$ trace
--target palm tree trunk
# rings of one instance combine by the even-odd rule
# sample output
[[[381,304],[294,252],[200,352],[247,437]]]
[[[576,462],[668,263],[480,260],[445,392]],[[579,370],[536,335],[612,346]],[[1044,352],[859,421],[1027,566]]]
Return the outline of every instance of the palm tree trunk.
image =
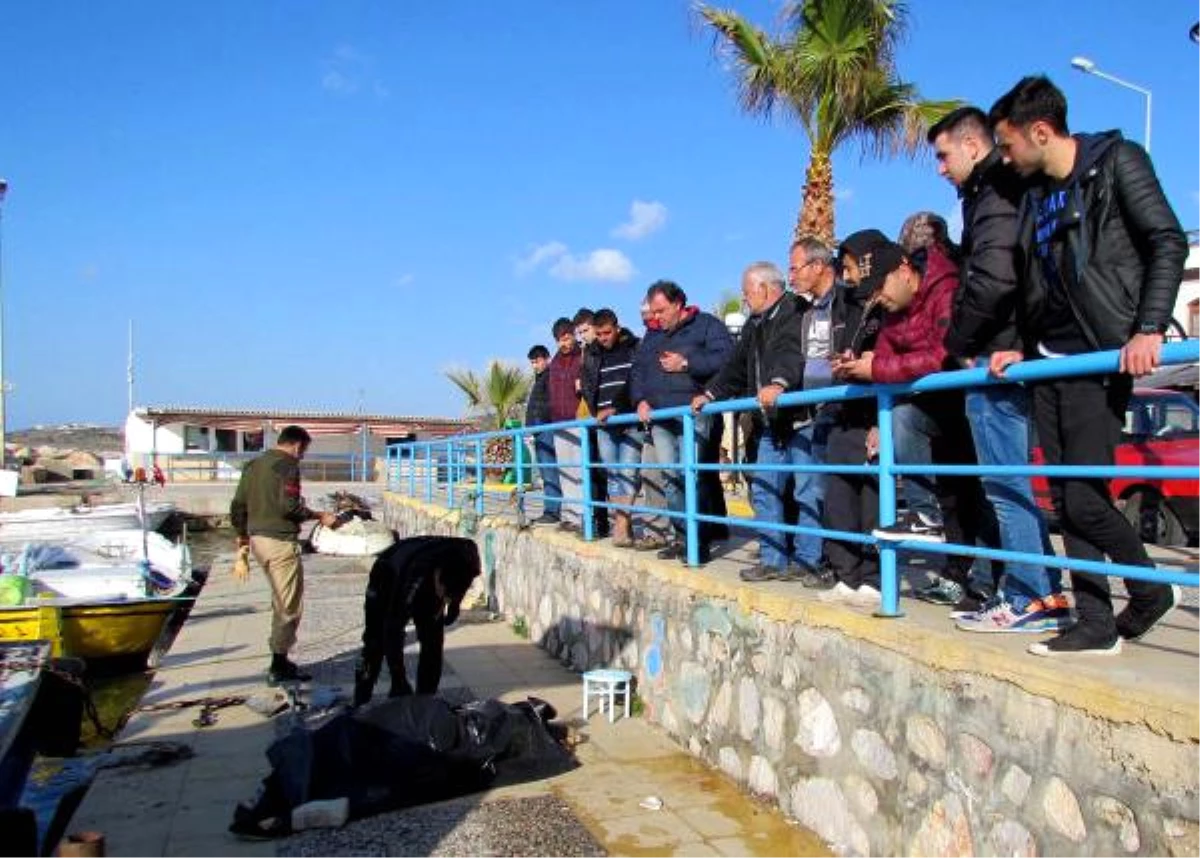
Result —
[[[806,180],[803,190],[803,200],[793,237],[793,242],[805,238],[815,238],[832,247],[834,243],[834,219],[833,176],[832,161],[829,153],[813,149],[806,173]]]

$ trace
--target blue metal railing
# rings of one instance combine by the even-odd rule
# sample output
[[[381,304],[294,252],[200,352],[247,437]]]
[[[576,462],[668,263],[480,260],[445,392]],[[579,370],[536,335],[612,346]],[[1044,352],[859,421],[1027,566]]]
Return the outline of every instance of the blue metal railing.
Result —
[[[882,540],[868,534],[804,527],[737,517],[704,515],[698,512],[696,477],[701,471],[747,472],[777,470],[811,473],[875,474],[879,482],[879,526],[885,527],[896,522],[896,477],[907,474],[942,475],[1009,475],[1094,478],[1126,477],[1197,480],[1197,468],[1164,466],[1064,465],[983,466],[979,465],[904,465],[896,464],[891,415],[896,397],[997,384],[1032,382],[1117,372],[1119,361],[1117,350],[1054,359],[1023,362],[1010,366],[1003,380],[992,378],[984,367],[937,373],[903,385],[844,385],[781,395],[778,406],[830,403],[873,397],[877,400],[879,433],[878,465],[710,464],[695,461],[695,415],[685,406],[654,410],[652,420],[681,420],[682,432],[679,463],[620,464],[622,470],[676,470],[683,473],[684,511],[592,501],[590,488],[593,468],[605,467],[593,460],[588,431],[579,431],[580,459],[542,467],[580,470],[580,498],[562,498],[562,503],[581,505],[583,539],[594,540],[591,510],[598,507],[685,519],[687,564],[698,566],[700,522],[722,523],[758,531],[769,530],[876,545],[880,556],[881,616],[899,616],[898,551],[965,556],[1059,568],[1197,587],[1200,581],[1195,568],[1186,570],[1126,565],[955,544]],[[515,489],[527,497],[545,499],[544,494],[524,491],[526,468],[532,476],[533,464],[524,462],[525,440],[538,433],[594,427],[598,422],[590,418],[426,441],[418,441],[388,446],[388,489],[399,490],[400,471],[408,464],[408,495],[416,496],[416,468],[424,462],[425,500],[432,502],[435,482],[446,482],[448,506],[455,504],[454,484],[465,476],[465,451],[473,447],[475,510],[482,515],[485,469],[514,467],[517,479]],[[1200,341],[1189,340],[1163,345],[1163,365],[1200,362]],[[515,453],[513,462],[484,463],[484,443],[495,437],[509,437]],[[714,415],[758,410],[757,399],[749,397],[706,405],[701,412]],[[635,425],[641,422],[635,413],[611,416],[605,426]],[[440,446],[445,454],[436,462],[432,450]]]

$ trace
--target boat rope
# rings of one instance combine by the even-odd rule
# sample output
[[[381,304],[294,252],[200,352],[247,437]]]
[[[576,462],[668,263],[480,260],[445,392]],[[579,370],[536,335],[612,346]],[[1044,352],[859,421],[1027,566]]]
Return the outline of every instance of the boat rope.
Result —
[[[248,698],[243,695],[231,695],[222,697],[213,697],[193,698],[154,704],[149,704],[137,707],[122,719],[122,724],[135,712],[155,712],[179,710],[199,706],[200,711],[196,719],[192,722],[193,727],[201,728],[210,726],[216,722],[215,712],[221,709],[244,704]]]
[[[89,688],[80,676],[72,672],[55,666],[53,659],[47,660],[32,659],[4,661],[3,667],[10,670],[19,670],[40,671],[54,676],[77,689],[82,697],[84,713],[98,735],[109,740],[113,739],[123,722],[111,729],[104,727],[100,719],[98,711]]]

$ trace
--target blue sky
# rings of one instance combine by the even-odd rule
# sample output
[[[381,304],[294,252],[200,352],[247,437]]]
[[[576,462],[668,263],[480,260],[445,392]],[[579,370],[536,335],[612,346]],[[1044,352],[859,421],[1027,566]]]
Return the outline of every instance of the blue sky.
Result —
[[[491,357],[522,363],[530,344],[550,342],[551,321],[582,306],[610,306],[633,321],[646,286],[660,276],[675,280],[706,310],[758,258],[784,262],[809,149],[798,128],[741,115],[727,74],[682,0],[369,2],[208,0],[201,2],[12,0],[2,14],[0,173],[11,184],[3,209],[4,369],[9,429],[71,421],[118,424],[126,412],[127,323],[134,320],[136,404],[336,410],[460,416],[464,401],[443,375],[447,367],[483,368]],[[1141,142],[1145,101],[1140,95],[1068,67],[1071,56],[1088,55],[1101,69],[1154,90],[1153,157],[1184,227],[1197,227],[1198,51],[1186,34],[1197,15],[1196,4],[1050,0],[1035,6],[967,1],[911,3],[911,33],[900,54],[900,72],[931,98],[959,97],[986,107],[1025,73],[1047,73],[1066,91],[1074,130],[1118,129]],[[954,190],[935,175],[931,158],[867,163],[851,149],[835,157],[838,233],[875,225],[892,235],[912,210],[954,211]],[[779,2],[744,0],[733,7],[768,29],[778,29]]]

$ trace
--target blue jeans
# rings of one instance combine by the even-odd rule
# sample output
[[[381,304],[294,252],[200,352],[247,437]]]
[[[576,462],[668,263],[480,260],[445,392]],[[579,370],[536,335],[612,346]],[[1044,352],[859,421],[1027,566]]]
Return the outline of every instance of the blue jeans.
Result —
[[[617,465],[636,465],[641,463],[642,456],[643,436],[642,430],[637,425],[623,425],[610,427],[600,426],[597,431],[599,461],[606,466],[607,480],[607,496],[610,502],[615,498],[631,498],[636,494],[639,482],[637,469],[613,467]]]
[[[982,465],[1026,465],[1029,460],[1029,434],[1030,406],[1027,391],[1019,385],[999,385],[966,391],[966,410],[972,433],[978,461]],[[1004,550],[1034,554],[1052,554],[1045,520],[1037,507],[1028,476],[982,476],[981,481],[984,492],[996,515],[1001,545]],[[1061,570],[1050,570],[1034,564],[1007,562],[1002,591],[1014,608],[1022,611],[1031,601],[1062,590]],[[977,364],[986,366],[988,358],[977,358]]]
[[[895,460],[897,464],[910,465],[932,465],[932,439],[940,434],[939,427],[929,413],[912,402],[902,402],[894,405],[892,414]],[[930,477],[905,473],[903,477],[902,490],[909,513],[918,513],[928,523],[941,525],[942,514],[937,501],[934,480]]]
[[[561,500],[562,494],[558,471],[555,466],[557,462],[552,431],[536,433],[534,445],[535,458],[539,466],[538,470],[542,478],[544,499],[544,514],[559,518],[561,511]]]
[[[681,460],[680,452],[682,436],[681,420],[669,420],[661,423],[653,423],[650,428],[657,459],[660,464],[679,464]],[[681,514],[685,512],[685,496],[682,470],[663,470],[663,488],[668,510]],[[705,446],[712,427],[713,416],[708,414],[695,415],[695,461],[701,461],[701,451]],[[697,512],[711,514],[712,506],[703,489],[704,483],[697,473]],[[685,532],[686,524],[684,517],[672,517],[672,526],[680,539]],[[699,532],[704,533],[705,529],[702,523]]]
[[[755,516],[771,523],[784,523],[784,492],[789,475],[794,476],[794,496],[799,510],[796,525],[802,527],[821,528],[820,504],[824,494],[824,474],[781,471],[753,471],[750,483],[751,500]],[[823,463],[830,425],[826,420],[818,419],[795,431],[786,441],[777,440],[769,428],[764,430],[757,447],[757,463],[775,465],[784,464],[803,465]],[[773,530],[760,531],[761,564],[783,570],[788,564],[787,533]],[[797,564],[815,569],[821,561],[822,538],[815,534],[793,534],[792,557]]]

